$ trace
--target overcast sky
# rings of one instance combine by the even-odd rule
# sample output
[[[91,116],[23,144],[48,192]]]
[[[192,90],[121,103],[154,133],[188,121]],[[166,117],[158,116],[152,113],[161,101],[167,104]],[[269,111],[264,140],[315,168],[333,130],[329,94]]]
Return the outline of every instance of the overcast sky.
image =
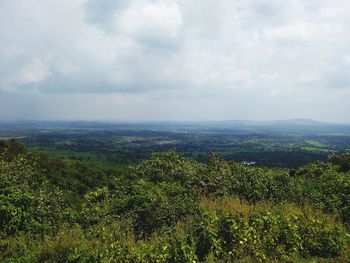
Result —
[[[336,122],[350,122],[350,1],[344,0],[154,0],[0,0],[0,119],[93,120],[137,121],[154,120],[218,120],[239,119],[264,120],[302,118]]]

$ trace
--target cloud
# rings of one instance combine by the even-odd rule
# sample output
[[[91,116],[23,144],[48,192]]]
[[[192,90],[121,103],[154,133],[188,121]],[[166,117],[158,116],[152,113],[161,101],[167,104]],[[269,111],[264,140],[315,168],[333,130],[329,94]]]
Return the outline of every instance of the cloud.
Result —
[[[15,82],[16,80],[19,85],[34,84],[36,84],[41,82],[45,80],[50,73],[49,68],[45,63],[40,60],[36,59],[32,59],[32,61],[21,69],[19,73],[15,78]]]
[[[350,120],[342,112],[346,106],[343,97],[349,95],[350,46],[349,19],[350,5],[346,0],[327,1],[323,0],[288,0],[283,2],[276,0],[214,0],[134,0],[130,1],[112,0],[99,1],[95,0],[14,0],[0,2],[0,96],[5,96],[16,105],[15,96],[21,97],[22,109],[27,97],[28,104],[34,103],[30,96],[41,96],[49,101],[65,97],[68,103],[75,103],[66,96],[89,98],[89,104],[112,97],[120,104],[118,96],[133,104],[138,103],[146,115],[161,118],[174,117],[170,110],[164,110],[167,114],[161,117],[162,105],[171,105],[178,113],[178,118],[200,118],[199,113],[208,118],[264,118],[305,117],[324,118],[323,106],[326,99],[332,97],[329,117]],[[96,116],[103,116],[107,114],[102,102],[97,110]],[[82,104],[80,110],[74,108],[78,116],[87,116],[83,112],[90,112]],[[41,99],[35,103],[48,108],[52,107]],[[261,105],[264,109],[255,110],[254,105]],[[58,100],[60,105],[65,105],[65,100]],[[128,106],[126,112],[134,112]],[[62,111],[62,119],[68,114]],[[55,116],[59,116],[59,112],[53,111]],[[186,109],[188,114],[178,109]]]
[[[128,7],[130,1],[118,0],[106,0],[102,1],[98,0],[89,0],[84,3],[86,21],[100,27],[102,29],[107,31],[114,30],[111,22],[123,9]]]
[[[117,20],[118,25],[117,26],[119,30],[128,36],[142,44],[153,46],[160,46],[169,45],[172,47],[177,45],[182,23],[182,15],[177,4],[173,3],[168,4],[166,3],[159,3],[149,2],[151,3],[144,4],[136,3],[124,12]]]

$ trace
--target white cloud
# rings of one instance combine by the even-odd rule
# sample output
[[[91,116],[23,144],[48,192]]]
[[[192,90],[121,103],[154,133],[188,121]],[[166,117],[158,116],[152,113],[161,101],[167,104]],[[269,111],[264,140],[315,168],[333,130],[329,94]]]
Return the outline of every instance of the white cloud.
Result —
[[[15,78],[16,81],[19,85],[34,84],[38,83],[45,80],[45,79],[50,73],[49,68],[45,63],[38,59],[32,59],[32,61],[28,64],[23,67]]]
[[[178,6],[176,3],[154,3],[156,2],[142,3],[137,2],[133,5],[132,5],[122,13],[120,17],[117,17],[117,26],[119,30],[132,38],[150,45],[161,45],[163,44],[172,46],[175,41],[177,41],[182,23],[182,16]]]
[[[88,97],[91,104],[107,100],[106,94],[114,98],[123,97],[123,102],[140,105],[137,109],[144,110],[145,117],[174,118],[168,109],[163,117],[158,111],[166,102],[179,112],[178,118],[200,118],[199,113],[203,113],[203,118],[269,118],[298,117],[331,118],[333,113],[335,119],[350,121],[342,112],[347,106],[344,96],[350,92],[349,70],[350,66],[349,2],[345,0],[312,0],[308,1],[296,0],[220,0],[216,1],[208,0],[134,0],[130,1],[112,0],[101,1],[95,0],[14,0],[0,2],[0,88],[1,96],[6,93],[41,94],[47,101],[60,95]],[[330,113],[325,116],[322,106],[329,96],[333,98],[328,106]],[[96,116],[106,116],[103,102],[96,109]],[[84,116],[84,105],[80,105],[77,116]],[[134,112],[127,106],[125,112]],[[185,109],[188,113],[179,111],[179,107]],[[253,105],[261,105],[258,111]],[[208,100],[212,101],[209,111]],[[63,119],[68,113],[62,112]],[[245,106],[253,102],[249,108]],[[45,107],[52,107],[45,103]]]

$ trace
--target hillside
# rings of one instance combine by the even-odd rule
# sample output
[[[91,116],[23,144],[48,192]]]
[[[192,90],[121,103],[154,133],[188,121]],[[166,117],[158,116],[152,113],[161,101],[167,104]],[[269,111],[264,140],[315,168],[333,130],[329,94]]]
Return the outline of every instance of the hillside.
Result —
[[[79,162],[53,158],[39,152],[28,152],[20,142],[13,140],[0,143],[1,160],[0,165],[0,222],[1,228],[0,261],[9,262],[230,262],[234,261],[245,262],[348,262],[350,258],[350,237],[349,233],[350,213],[350,154],[332,155],[329,162],[310,163],[297,169],[283,169],[246,166],[236,162],[223,160],[215,154],[210,154],[206,163],[199,163],[173,151],[153,154],[151,158],[129,168],[107,169]]]

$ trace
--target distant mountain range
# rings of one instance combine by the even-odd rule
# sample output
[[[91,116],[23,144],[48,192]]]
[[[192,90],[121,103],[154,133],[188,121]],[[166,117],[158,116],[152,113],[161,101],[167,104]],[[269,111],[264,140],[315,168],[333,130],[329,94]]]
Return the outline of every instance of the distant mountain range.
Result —
[[[201,122],[204,124],[218,124],[233,125],[254,126],[264,126],[283,125],[293,125],[314,126],[324,126],[343,125],[347,125],[345,124],[336,124],[324,122],[321,122],[310,119],[289,119],[285,120],[263,121],[240,120],[215,121],[213,121]]]

